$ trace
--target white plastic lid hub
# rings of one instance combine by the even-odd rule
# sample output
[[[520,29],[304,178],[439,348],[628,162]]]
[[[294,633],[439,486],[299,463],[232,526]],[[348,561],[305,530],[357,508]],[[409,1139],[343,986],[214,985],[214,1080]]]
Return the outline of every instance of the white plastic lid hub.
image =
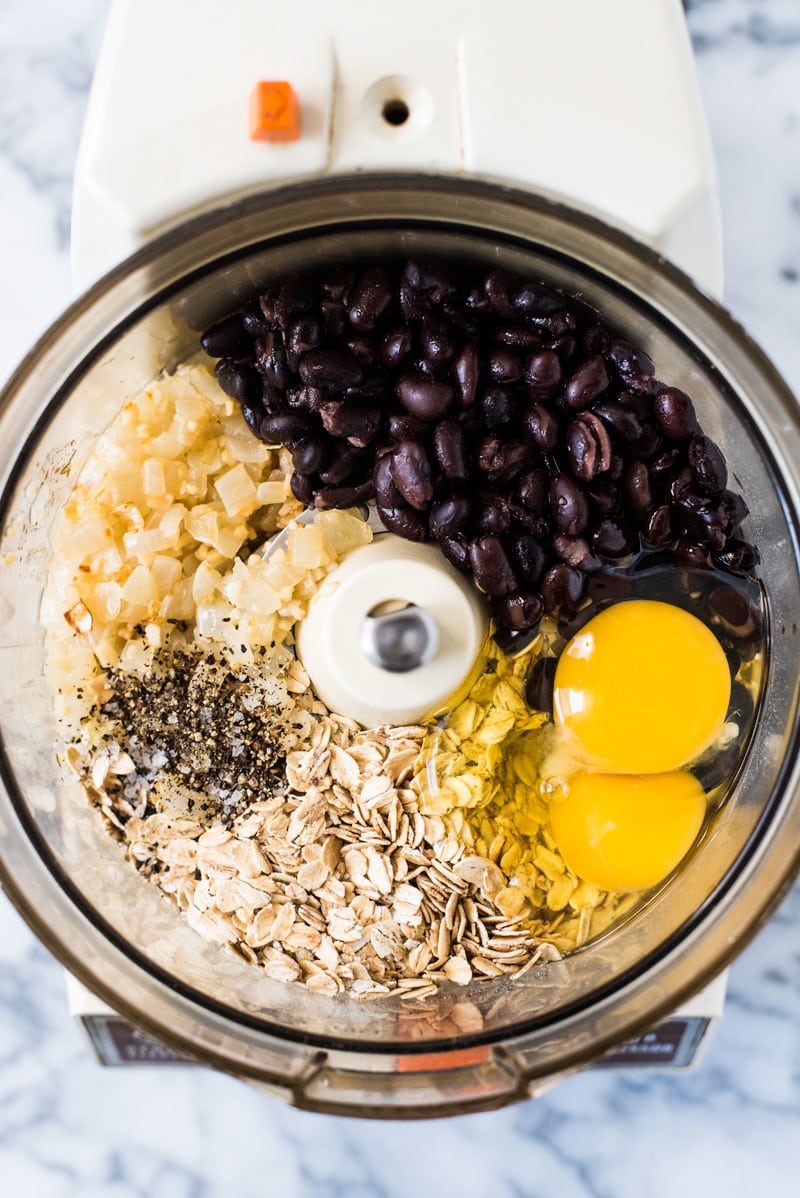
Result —
[[[414,724],[437,710],[463,684],[473,670],[488,632],[488,614],[484,603],[469,581],[445,561],[437,547],[412,543],[392,534],[381,534],[370,544],[355,550],[324,580],[297,632],[297,651],[319,697],[331,710],[367,726]]]

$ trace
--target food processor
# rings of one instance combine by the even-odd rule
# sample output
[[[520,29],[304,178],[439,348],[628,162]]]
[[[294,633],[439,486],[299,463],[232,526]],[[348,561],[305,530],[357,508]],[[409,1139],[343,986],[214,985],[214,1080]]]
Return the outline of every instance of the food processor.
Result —
[[[440,1115],[487,1109],[530,1096],[653,1024],[717,975],[768,917],[800,866],[798,679],[800,675],[800,418],[792,395],[760,350],[711,297],[720,290],[720,242],[714,179],[680,3],[673,0],[478,5],[443,0],[435,7],[411,0],[401,10],[308,0],[301,13],[266,0],[244,0],[223,10],[214,0],[122,0],[114,4],[91,98],[76,180],[73,246],[75,277],[84,292],[23,361],[2,395],[2,513],[0,755],[0,881],[42,942],[87,986],[121,1015],[182,1054],[254,1082],[295,1105],[319,1111],[385,1117]],[[756,727],[727,801],[677,873],[619,926],[561,961],[419,999],[360,1003],[276,981],[204,939],[124,860],[79,787],[57,764],[52,694],[43,674],[44,647],[38,612],[50,562],[52,527],[95,440],[132,394],[197,351],[199,332],[280,278],[330,264],[400,255],[444,258],[546,281],[584,298],[653,358],[657,374],[693,395],[704,430],[719,443],[750,509],[747,537],[759,547],[770,629],[768,664]]]

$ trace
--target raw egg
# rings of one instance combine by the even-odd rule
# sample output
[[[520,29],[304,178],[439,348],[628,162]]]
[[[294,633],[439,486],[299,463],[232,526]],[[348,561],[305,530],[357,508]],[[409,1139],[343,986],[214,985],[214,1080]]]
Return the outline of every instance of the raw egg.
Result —
[[[711,745],[722,727],[729,704],[731,685],[730,669],[720,643],[708,627],[690,613],[666,602],[634,600],[614,605],[590,620],[570,641],[559,658],[554,685],[554,709],[556,724],[572,735],[578,754],[597,769],[634,774],[672,771],[691,761]]]
[[[578,774],[570,780],[568,798],[552,805],[550,812],[552,830],[559,850],[568,867],[581,879],[601,889],[615,891],[646,889],[658,883],[677,866],[694,842],[702,825],[706,808],[705,794],[696,778],[686,770],[654,775]]]

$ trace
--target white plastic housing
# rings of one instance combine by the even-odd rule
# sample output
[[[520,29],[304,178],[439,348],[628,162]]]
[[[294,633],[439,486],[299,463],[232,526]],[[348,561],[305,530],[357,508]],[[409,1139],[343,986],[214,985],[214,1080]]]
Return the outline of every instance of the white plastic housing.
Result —
[[[92,91],[76,173],[73,219],[73,267],[76,286],[83,288],[146,240],[195,212],[288,181],[327,174],[371,170],[466,174],[530,188],[592,213],[659,248],[711,293],[721,290],[721,251],[714,171],[680,0],[493,0],[406,0],[399,6],[353,0],[304,0],[302,7],[279,0],[114,0]],[[259,80],[289,80],[301,101],[301,137],[285,145],[249,139],[248,94]],[[410,115],[396,126],[383,119],[384,104],[403,100]]]

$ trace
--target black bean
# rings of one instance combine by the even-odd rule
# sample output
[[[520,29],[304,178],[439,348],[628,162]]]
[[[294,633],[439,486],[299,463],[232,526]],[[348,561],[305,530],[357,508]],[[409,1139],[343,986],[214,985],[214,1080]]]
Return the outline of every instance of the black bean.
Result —
[[[353,446],[346,442],[332,442],[330,451],[332,456],[331,462],[323,469],[319,473],[321,483],[327,486],[339,486],[354,479],[360,481],[363,477],[364,469],[369,466],[370,455],[368,450]]]
[[[245,401],[241,403],[241,412],[246,424],[257,438],[262,439],[261,426],[262,422],[267,414],[265,408],[259,399],[252,403]]]
[[[508,499],[501,495],[482,492],[478,495],[473,515],[473,528],[476,533],[486,533],[496,535],[501,535],[508,531],[511,520],[511,516]]]
[[[724,457],[718,446],[709,437],[699,434],[692,437],[688,451],[689,466],[698,486],[708,494],[716,494],[725,489],[727,479],[727,469]]]
[[[544,517],[537,517],[529,513],[512,500],[509,504],[509,509],[513,522],[519,526],[521,530],[541,540],[545,540],[551,533],[552,529],[548,520]]]
[[[300,473],[295,470],[290,480],[290,488],[294,496],[298,501],[306,506],[310,506],[314,500],[314,483],[313,476]]]
[[[238,359],[252,356],[254,349],[253,339],[244,327],[241,316],[235,315],[226,318],[209,328],[200,338],[201,346],[210,357]]]
[[[724,516],[724,524],[727,532],[732,533],[737,531],[749,514],[749,510],[741,495],[725,490],[720,499],[719,506]]]
[[[672,448],[661,452],[649,465],[651,475],[655,478],[659,478],[664,475],[668,475],[679,467],[683,459],[681,451],[677,448]]]
[[[262,419],[260,427],[260,435],[263,440],[276,444],[299,440],[309,433],[308,419],[295,412],[268,414]]]
[[[348,322],[346,310],[344,303],[333,301],[324,301],[320,306],[320,310],[327,334],[332,338],[339,338],[343,336],[348,326]]]
[[[548,316],[567,307],[567,301],[565,296],[547,285],[536,283],[527,283],[514,292],[512,299],[513,306],[520,313],[529,317]]]
[[[498,270],[489,274],[484,281],[484,294],[492,310],[505,319],[513,317],[514,311],[512,300],[512,295],[516,287],[514,279],[504,271]]]
[[[727,631],[737,638],[749,637],[755,631],[758,621],[757,611],[743,593],[733,586],[722,584],[714,588],[708,599],[709,608]]]
[[[711,563],[708,547],[697,543],[687,536],[681,536],[675,545],[674,556],[676,562],[691,569],[702,570],[708,569]]]
[[[245,329],[254,339],[265,335],[268,330],[268,326],[260,307],[254,306],[246,310],[242,314],[242,324]]]
[[[585,488],[592,508],[601,515],[609,515],[619,511],[620,501],[618,492],[612,481],[601,481],[595,480]]]
[[[447,560],[458,569],[465,572],[470,572],[468,542],[462,537],[450,537],[443,539],[440,543],[440,547]]]
[[[440,304],[447,298],[454,296],[457,290],[457,280],[451,268],[446,263],[417,259],[409,259],[405,264],[403,270],[403,278],[413,290],[427,294],[433,303]]]
[[[634,411],[615,402],[603,402],[595,406],[594,411],[614,434],[626,441],[631,442],[637,441],[642,435],[642,424]]]
[[[312,437],[302,439],[294,444],[292,450],[292,460],[295,471],[305,474],[314,474],[319,472],[327,457],[326,443],[319,437]]]
[[[649,518],[645,533],[646,540],[652,545],[659,546],[668,544],[674,538],[672,510],[668,504],[662,504],[655,508]]]
[[[609,518],[605,518],[597,525],[592,535],[592,544],[594,548],[601,556],[614,559],[624,557],[633,552],[637,544],[636,536],[623,522]]]
[[[323,404],[329,400],[328,392],[319,388],[304,386],[286,391],[286,401],[289,407],[302,408],[312,412],[318,412]]]
[[[421,512],[409,507],[385,507],[378,505],[378,515],[387,529],[406,539],[419,542],[429,540],[429,533],[427,520]]]
[[[431,508],[429,520],[430,533],[437,541],[452,538],[464,531],[468,523],[472,510],[472,503],[468,495],[460,495],[451,497],[436,503]]]
[[[597,314],[592,312],[592,320],[582,328],[580,336],[580,346],[585,354],[592,355],[603,353],[609,343],[609,334],[607,330],[593,321]]]
[[[452,371],[457,385],[461,407],[467,410],[474,402],[476,397],[480,371],[477,347],[468,344],[463,347],[453,366]]]
[[[286,339],[286,349],[292,353],[299,356],[320,345],[323,338],[323,330],[319,319],[311,314],[298,319],[289,326]]]
[[[433,475],[429,458],[424,447],[419,441],[403,440],[397,445],[390,458],[390,469],[393,482],[405,501],[417,510],[424,511],[430,506],[434,492]]]
[[[540,400],[550,398],[557,394],[563,384],[564,374],[559,356],[552,349],[545,349],[532,354],[526,361],[524,368],[524,378],[530,394],[533,399]]]
[[[567,381],[565,389],[565,399],[567,406],[575,410],[587,408],[603,393],[609,388],[610,380],[603,356],[598,354],[585,360],[571,375]]]
[[[352,267],[341,265],[328,270],[321,280],[320,291],[325,300],[340,302],[345,301],[355,281],[355,272]]]
[[[470,476],[470,467],[467,440],[462,426],[456,420],[443,420],[435,426],[433,440],[435,456],[442,473],[449,479],[463,482]]]
[[[346,345],[347,349],[360,364],[368,370],[379,365],[379,351],[378,346],[374,340],[365,335],[361,335],[347,340]],[[383,392],[384,386],[383,379],[367,380],[369,385]],[[360,389],[358,388],[348,388],[347,393]],[[358,386],[363,387],[363,383]]]
[[[386,453],[377,459],[373,474],[377,502],[379,506],[389,508],[402,508],[406,503],[395,485],[392,475],[392,454]]]
[[[545,451],[553,450],[559,441],[559,425],[557,419],[550,410],[541,404],[534,403],[525,410],[522,421],[522,435],[539,448]]]
[[[525,688],[525,701],[532,710],[551,714],[553,707],[553,694],[556,669],[558,662],[558,657],[539,657],[535,662],[526,681]]]
[[[663,440],[655,425],[646,422],[642,427],[641,435],[630,444],[629,450],[641,459],[648,460],[658,454],[663,444]]]
[[[394,329],[386,335],[381,345],[380,354],[381,361],[384,366],[391,369],[397,368],[408,359],[412,352],[414,343],[411,331],[407,328]]]
[[[315,492],[314,506],[319,509],[337,509],[353,507],[369,500],[374,496],[374,486],[371,478],[358,484],[322,488]]]
[[[585,529],[589,520],[589,507],[585,492],[572,480],[563,474],[553,480],[550,489],[550,506],[554,522],[558,530],[569,535],[577,535]]]
[[[346,350],[341,348],[320,348],[312,349],[300,359],[299,373],[303,382],[312,386],[340,389],[354,386],[361,382],[364,376],[363,366]]]
[[[511,349],[503,347],[497,347],[490,352],[487,363],[487,371],[490,378],[497,383],[514,382],[520,379],[522,375],[522,367],[519,357]]]
[[[612,453],[609,435],[602,421],[592,412],[583,413],[567,427],[566,438],[567,459],[571,470],[575,477],[586,482],[590,481],[599,473],[604,473],[610,468]]]
[[[284,333],[295,318],[311,310],[315,303],[316,298],[313,285],[306,279],[300,278],[294,278],[288,280],[280,286],[277,296],[274,302],[274,318]]]
[[[607,361],[611,362],[627,385],[635,389],[646,387],[654,373],[654,366],[652,361],[642,349],[635,347],[625,340],[618,339],[611,342],[606,348],[604,352]]]
[[[354,328],[362,332],[371,332],[391,308],[393,293],[391,281],[386,270],[378,265],[368,269],[349,292],[346,305],[350,322]]]
[[[404,408],[412,414],[426,421],[439,420],[451,407],[454,396],[454,389],[449,383],[436,381],[418,373],[402,376],[396,386],[396,394]]]
[[[588,542],[583,537],[575,537],[559,534],[553,538],[552,544],[555,555],[562,561],[586,573],[595,571],[602,568],[602,562],[593,552]]]
[[[485,535],[472,540],[469,545],[469,559],[472,572],[479,587],[486,593],[493,596],[514,593],[518,588],[517,581],[503,543],[497,536]]]
[[[538,539],[529,534],[521,534],[512,541],[512,558],[515,571],[520,579],[529,587],[537,587],[541,580],[546,564],[546,555]]]
[[[237,402],[241,404],[252,404],[258,402],[261,395],[262,385],[254,369],[222,357],[215,365],[215,374],[222,390]]]
[[[488,480],[492,483],[504,488],[511,486],[522,473],[531,465],[532,455],[530,447],[521,442],[509,442],[502,445],[500,450],[494,457],[487,474]]]
[[[397,441],[407,438],[416,439],[424,439],[430,431],[430,426],[425,422],[405,412],[394,412],[389,415],[387,427],[390,438]]]
[[[541,345],[542,339],[540,332],[534,328],[523,325],[509,325],[507,326],[499,326],[495,329],[493,334],[495,342],[501,345],[524,350],[528,350]]]
[[[485,426],[490,433],[499,433],[509,429],[513,423],[516,413],[516,405],[512,391],[508,387],[494,386],[485,392],[481,400],[481,413]]]
[[[687,441],[697,429],[697,421],[693,402],[686,393],[676,388],[662,388],[655,396],[653,407],[658,424],[665,436],[674,441]]]
[[[646,465],[640,461],[634,461],[627,466],[623,479],[623,491],[627,501],[628,509],[640,523],[648,521],[653,505],[653,498],[650,483],[650,476]]]
[[[746,574],[754,569],[760,563],[760,556],[757,549],[745,542],[732,536],[727,542],[724,550],[715,556],[716,563],[723,569],[729,572]]]
[[[355,446],[362,447],[373,441],[380,431],[382,419],[381,409],[376,406],[340,400],[324,402],[318,410],[325,430],[333,436],[346,439]]]
[[[549,509],[549,481],[546,471],[538,468],[527,472],[521,477],[517,486],[517,496],[522,507],[528,512],[536,516],[543,516]]]
[[[458,351],[458,347],[452,326],[438,314],[434,313],[423,319],[420,331],[420,340],[423,356],[430,365],[436,369],[446,367],[454,360]]]
[[[500,596],[493,598],[491,604],[493,616],[499,625],[518,631],[522,631],[534,628],[539,624],[543,611],[542,601],[538,596],[530,593],[519,593],[506,596]]]
[[[256,358],[256,364],[267,383],[282,390],[286,388],[292,381],[291,376],[281,338],[279,333],[270,331],[262,338],[255,342]]]
[[[582,597],[584,585],[584,575],[578,570],[562,562],[551,567],[546,573],[542,582],[541,595],[544,608],[547,613],[557,619],[569,618],[576,613]]]
[[[405,279],[401,281],[399,292],[399,304],[402,317],[406,322],[414,323],[424,318],[431,310],[432,302],[424,292],[413,289]]]
[[[475,449],[475,460],[478,470],[486,474],[501,468],[505,461],[502,441],[498,436],[482,437]]]

